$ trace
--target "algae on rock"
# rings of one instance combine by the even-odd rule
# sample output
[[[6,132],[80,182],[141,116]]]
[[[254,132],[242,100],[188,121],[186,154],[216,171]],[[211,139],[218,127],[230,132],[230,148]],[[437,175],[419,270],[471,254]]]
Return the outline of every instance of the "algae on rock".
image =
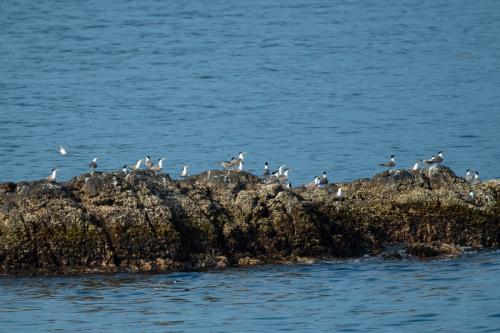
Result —
[[[473,185],[467,183],[445,167],[437,167],[416,176],[405,170],[390,170],[377,175],[372,179],[363,179],[341,184],[331,184],[322,189],[302,187],[288,189],[278,184],[265,184],[258,177],[246,172],[226,172],[214,170],[179,181],[148,171],[135,171],[127,177],[123,172],[83,174],[64,183],[51,183],[44,181],[0,184],[0,273],[58,272],[171,271],[253,264],[267,262],[309,261],[309,258],[354,256],[383,251],[385,243],[410,243],[409,252],[420,256],[451,252],[456,246],[495,247],[500,243],[500,183],[495,180]],[[340,185],[344,188],[345,197],[339,199],[335,194]],[[473,200],[466,195],[472,188],[475,193]]]

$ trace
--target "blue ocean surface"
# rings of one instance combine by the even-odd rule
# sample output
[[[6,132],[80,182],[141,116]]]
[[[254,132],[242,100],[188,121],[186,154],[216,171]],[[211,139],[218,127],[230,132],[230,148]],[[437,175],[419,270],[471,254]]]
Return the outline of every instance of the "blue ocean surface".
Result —
[[[279,331],[294,332],[473,332],[500,332],[500,291],[498,280],[500,273],[500,251],[466,255],[459,259],[428,261],[384,261],[374,258],[316,263],[311,265],[266,266],[216,271],[151,275],[125,274],[102,276],[49,277],[0,277],[0,331],[5,332],[271,332]]]
[[[0,181],[44,179],[54,167],[59,168],[59,180],[65,180],[87,171],[92,158],[99,157],[99,170],[116,170],[149,154],[154,160],[166,156],[166,172],[178,177],[182,163],[190,164],[192,174],[219,167],[216,163],[242,151],[247,152],[246,168],[260,174],[265,160],[275,169],[282,164],[288,164],[293,186],[308,182],[325,170],[333,182],[371,176],[382,169],[376,165],[395,153],[399,168],[410,168],[416,159],[429,158],[440,150],[445,151],[445,163],[462,176],[467,168],[478,170],[483,179],[500,177],[500,2],[496,0],[376,1],[305,0],[251,1],[115,1],[1,0],[0,8]],[[60,144],[70,152],[64,157],[56,153]]]

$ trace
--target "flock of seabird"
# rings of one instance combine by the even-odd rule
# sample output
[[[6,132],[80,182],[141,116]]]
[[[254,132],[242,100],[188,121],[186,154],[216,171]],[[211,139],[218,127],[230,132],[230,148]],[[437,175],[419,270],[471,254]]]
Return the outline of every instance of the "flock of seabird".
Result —
[[[416,160],[415,164],[410,170],[411,173],[416,174],[420,174],[420,163],[426,164],[427,166],[432,167],[441,164],[444,160],[443,151],[439,151],[437,155],[433,155],[430,159]],[[479,172],[471,170],[472,169],[467,169],[466,173],[464,177],[467,183],[476,184],[480,183]],[[392,168],[396,166],[395,155],[391,155],[389,161],[378,165],[382,166]]]
[[[288,174],[290,170],[287,165],[282,165],[275,171],[271,172],[267,161],[265,161],[262,177],[263,181],[267,184],[284,184],[287,188],[291,188],[291,184],[288,180]],[[121,171],[128,175],[130,170],[140,170],[143,162],[146,169],[159,173],[163,168],[163,163],[166,159],[165,157],[159,158],[156,165],[152,160],[150,156],[147,156],[143,159],[139,159],[134,165],[124,165]],[[245,152],[239,152],[237,156],[233,157],[227,161],[218,162],[228,173],[232,170],[242,172],[244,169]],[[410,173],[417,174],[421,173],[420,163],[427,165],[431,168],[440,164],[444,161],[443,151],[439,151],[437,155],[433,155],[430,159],[416,160],[415,165],[410,169]],[[314,180],[310,183],[304,186],[311,188],[317,187],[322,189],[329,183],[326,171],[320,176],[315,176]],[[466,183],[477,184],[481,181],[478,172],[467,168],[465,176]],[[380,163],[379,166],[393,168],[396,166],[396,162],[395,155],[391,155],[388,161],[384,163]],[[184,164],[180,173],[180,177],[185,178],[189,176],[189,164]],[[96,172],[98,157],[94,157],[88,165],[92,172]],[[58,169],[52,169],[51,173],[46,179],[55,183]],[[59,153],[64,156],[68,154],[67,150],[59,145]],[[337,197],[343,197],[344,194],[341,186],[336,193]],[[469,199],[475,197],[472,191],[468,195]],[[208,180],[210,177],[210,170],[208,174]]]

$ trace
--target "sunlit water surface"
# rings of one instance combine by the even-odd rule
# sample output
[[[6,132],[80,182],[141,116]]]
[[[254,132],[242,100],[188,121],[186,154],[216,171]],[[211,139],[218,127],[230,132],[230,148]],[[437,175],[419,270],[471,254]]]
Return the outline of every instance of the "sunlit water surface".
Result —
[[[79,332],[257,332],[280,331],[313,332],[500,332],[500,291],[498,280],[500,273],[500,251],[465,256],[461,259],[429,261],[383,261],[371,258],[304,265],[266,266],[243,269],[229,269],[218,271],[147,275],[124,274],[105,276],[0,278],[0,331],[5,332],[66,331]]]

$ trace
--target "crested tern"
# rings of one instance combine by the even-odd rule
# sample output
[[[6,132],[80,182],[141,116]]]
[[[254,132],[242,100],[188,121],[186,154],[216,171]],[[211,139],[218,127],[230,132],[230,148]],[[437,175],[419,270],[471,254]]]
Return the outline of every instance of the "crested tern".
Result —
[[[467,183],[472,183],[472,182],[474,178],[474,176],[472,174],[470,169],[467,169],[464,178]]]
[[[439,151],[437,155],[433,155],[430,159],[426,160],[423,160],[424,163],[429,165],[434,164],[439,164],[444,161],[443,152],[441,151]]]
[[[147,169],[152,169],[150,168],[154,165],[153,164],[151,160],[150,156],[146,156],[144,162],[144,164]]]
[[[189,165],[185,164],[187,165],[184,165],[182,171],[181,170],[180,176],[184,178],[187,177],[188,177],[188,171]]]
[[[135,170],[139,170],[143,161],[143,159],[141,159],[137,161],[135,165],[133,165],[129,166],[130,169]]]
[[[322,187],[326,186],[329,183],[328,180],[327,176],[325,171],[324,171],[322,176],[319,179],[319,185]]]
[[[59,169],[52,169],[51,173],[47,178],[47,180],[51,182],[55,182],[56,180],[57,174],[57,170]]]
[[[270,176],[270,172],[267,160],[264,165],[263,177],[266,178]]]
[[[390,168],[396,166],[395,157],[395,155],[391,155],[389,161],[384,163],[379,164],[379,166],[389,167]]]
[[[479,184],[481,182],[479,174],[480,173],[476,171],[474,177],[472,181],[473,184]]]
[[[288,179],[288,175],[289,169],[286,169],[283,173],[282,175],[278,176],[278,181],[281,183],[285,183]]]
[[[95,171],[97,167],[97,162],[98,158],[96,156],[88,165],[90,169],[91,167],[92,171]]]
[[[419,161],[416,161],[414,165],[410,170],[411,173],[415,175],[418,175],[420,172]]]
[[[239,166],[240,162],[244,162],[244,152],[239,152],[237,157],[232,157],[230,161],[226,161],[220,162],[220,165],[223,166],[224,169],[229,169],[237,167],[239,168]]]
[[[150,167],[148,168],[151,170],[159,173],[163,168],[163,160],[167,159],[165,158],[161,158],[159,159],[158,160],[158,164]]]

